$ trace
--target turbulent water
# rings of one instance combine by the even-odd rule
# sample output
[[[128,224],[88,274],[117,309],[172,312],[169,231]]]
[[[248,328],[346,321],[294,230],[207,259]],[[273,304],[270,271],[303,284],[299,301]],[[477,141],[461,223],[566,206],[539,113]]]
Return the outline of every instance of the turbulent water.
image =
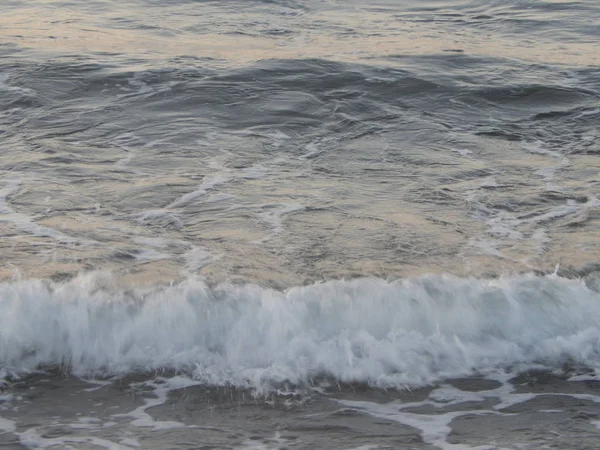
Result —
[[[600,425],[600,4],[594,0],[297,0],[107,0],[103,1],[11,0],[0,2],[0,448],[151,449],[478,449],[599,448]]]

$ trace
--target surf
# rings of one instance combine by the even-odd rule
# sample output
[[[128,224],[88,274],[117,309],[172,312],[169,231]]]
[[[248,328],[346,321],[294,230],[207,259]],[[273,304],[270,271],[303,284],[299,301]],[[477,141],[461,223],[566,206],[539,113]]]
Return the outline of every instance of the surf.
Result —
[[[410,388],[434,384],[443,380],[513,368],[580,366],[593,369],[600,368],[600,295],[581,280],[549,276],[526,275],[488,279],[432,275],[390,281],[374,278],[332,281],[278,291],[250,284],[210,286],[200,279],[190,278],[177,284],[147,288],[122,288],[110,274],[84,274],[62,283],[30,279],[0,284],[0,369],[2,377],[15,376],[54,366],[77,376],[107,377],[163,369],[179,371],[207,385],[265,389],[278,384],[310,385],[325,377],[341,382],[362,383],[381,388]]]

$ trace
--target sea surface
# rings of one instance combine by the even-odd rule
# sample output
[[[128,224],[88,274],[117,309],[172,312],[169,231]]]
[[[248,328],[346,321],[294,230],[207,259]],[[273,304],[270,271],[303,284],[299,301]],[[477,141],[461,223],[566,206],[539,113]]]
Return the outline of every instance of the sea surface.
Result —
[[[600,448],[600,1],[584,0],[0,0],[0,449],[160,449],[507,450]]]

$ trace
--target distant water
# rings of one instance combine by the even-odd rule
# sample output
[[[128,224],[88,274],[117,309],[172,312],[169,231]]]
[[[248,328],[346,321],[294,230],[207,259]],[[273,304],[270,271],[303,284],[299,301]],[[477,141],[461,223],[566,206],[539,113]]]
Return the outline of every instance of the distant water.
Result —
[[[0,3],[0,448],[98,449],[166,448],[493,449],[584,448],[596,448],[600,438],[600,6],[595,0],[402,0],[238,1],[146,0],[63,2],[52,0],[25,0]]]

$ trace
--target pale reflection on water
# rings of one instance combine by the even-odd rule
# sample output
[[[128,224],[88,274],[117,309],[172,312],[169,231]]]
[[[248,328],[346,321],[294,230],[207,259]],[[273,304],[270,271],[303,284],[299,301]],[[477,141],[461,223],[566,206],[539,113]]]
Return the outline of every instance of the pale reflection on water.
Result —
[[[243,65],[255,61],[274,58],[319,58],[350,62],[400,55],[431,55],[443,52],[458,52],[500,58],[509,58],[538,63],[576,65],[600,65],[599,36],[568,40],[560,33],[528,34],[525,29],[503,34],[502,25],[487,27],[486,19],[493,23],[493,17],[477,13],[478,7],[465,11],[464,18],[455,21],[450,13],[455,2],[438,14],[407,13],[398,8],[377,8],[366,5],[352,7],[344,3],[326,2],[311,9],[281,8],[267,3],[249,8],[241,2],[182,2],[164,5],[159,2],[143,5],[138,2],[86,2],[82,4],[66,4],[45,0],[4,7],[0,19],[0,37],[4,44],[13,43],[23,48],[74,55],[103,54],[145,58],[163,64],[164,59],[179,57],[213,58],[226,65]],[[538,14],[536,20],[553,20],[552,13],[546,16]],[[522,13],[515,13],[515,19],[522,19]],[[561,4],[569,2],[554,0]]]

